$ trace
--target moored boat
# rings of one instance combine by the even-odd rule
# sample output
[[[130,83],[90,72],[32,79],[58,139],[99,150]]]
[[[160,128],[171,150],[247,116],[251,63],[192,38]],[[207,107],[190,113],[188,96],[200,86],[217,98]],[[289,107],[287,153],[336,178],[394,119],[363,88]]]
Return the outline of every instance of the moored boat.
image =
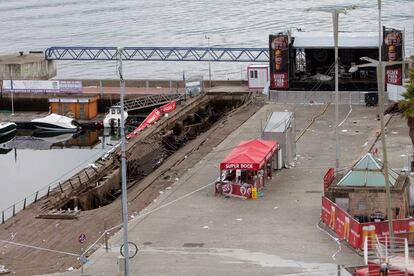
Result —
[[[0,136],[4,136],[14,132],[17,130],[17,125],[13,122],[0,122]]]
[[[79,123],[77,123],[74,119],[64,116],[53,113],[45,117],[31,120],[31,121],[37,128],[50,131],[63,132],[75,132],[80,128]]]

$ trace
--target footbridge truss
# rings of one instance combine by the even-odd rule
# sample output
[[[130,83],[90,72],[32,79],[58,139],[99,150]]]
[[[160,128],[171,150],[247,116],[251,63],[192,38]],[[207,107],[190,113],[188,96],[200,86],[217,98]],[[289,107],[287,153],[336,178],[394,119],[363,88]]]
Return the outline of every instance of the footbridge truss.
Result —
[[[124,47],[122,52],[123,60],[128,61],[200,61],[223,62],[269,62],[269,48],[234,48],[212,47]],[[117,60],[117,47],[88,47],[77,46],[73,47],[51,47],[45,50],[45,60],[53,60],[106,61]]]

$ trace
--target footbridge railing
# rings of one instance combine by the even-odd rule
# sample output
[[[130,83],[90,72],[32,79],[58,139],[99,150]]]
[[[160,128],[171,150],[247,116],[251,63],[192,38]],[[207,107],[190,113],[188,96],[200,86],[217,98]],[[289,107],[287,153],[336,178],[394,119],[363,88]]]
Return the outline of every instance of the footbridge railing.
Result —
[[[155,106],[165,104],[175,99],[179,99],[185,96],[182,94],[158,94],[154,95],[142,96],[137,98],[126,100],[124,102],[124,109],[127,111],[131,111],[146,108]],[[120,105],[119,101],[115,106],[120,106]]]

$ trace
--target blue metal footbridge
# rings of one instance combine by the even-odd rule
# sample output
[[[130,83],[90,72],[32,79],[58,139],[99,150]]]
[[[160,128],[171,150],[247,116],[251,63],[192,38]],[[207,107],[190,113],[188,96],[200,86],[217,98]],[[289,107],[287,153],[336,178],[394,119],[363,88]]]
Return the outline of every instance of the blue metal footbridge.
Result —
[[[122,53],[123,60],[128,61],[191,61],[229,62],[269,62],[269,48],[238,48],[216,47],[124,47]],[[118,59],[117,54],[117,47],[93,47],[74,46],[70,47],[51,47],[45,50],[45,60],[98,61],[113,61]]]

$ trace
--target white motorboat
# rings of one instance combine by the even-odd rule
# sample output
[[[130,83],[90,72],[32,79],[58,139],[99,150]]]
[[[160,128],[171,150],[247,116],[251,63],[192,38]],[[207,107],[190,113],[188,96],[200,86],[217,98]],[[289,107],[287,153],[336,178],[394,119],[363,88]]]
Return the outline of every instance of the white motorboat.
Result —
[[[31,120],[31,121],[37,128],[46,130],[50,131],[63,132],[76,132],[79,128],[79,123],[77,123],[74,119],[64,116],[53,113],[45,117]]]
[[[3,136],[7,135],[16,131],[17,129],[17,125],[13,122],[0,122],[0,137]]]
[[[103,124],[105,128],[109,128],[113,127],[116,128],[120,127],[121,113],[121,108],[118,106],[112,106],[109,110],[104,119]],[[126,111],[124,111],[124,119],[126,120],[128,117],[128,112]]]

